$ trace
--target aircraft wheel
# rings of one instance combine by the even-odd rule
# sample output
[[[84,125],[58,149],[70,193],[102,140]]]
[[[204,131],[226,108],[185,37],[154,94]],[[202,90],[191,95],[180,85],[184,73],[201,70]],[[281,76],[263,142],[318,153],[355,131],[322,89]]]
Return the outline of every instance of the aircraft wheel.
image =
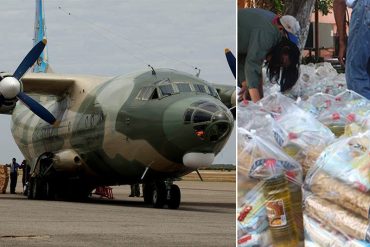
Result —
[[[153,188],[152,193],[152,203],[154,208],[163,208],[164,205],[166,201],[166,188],[164,182],[157,182]]]
[[[45,197],[50,200],[55,200],[56,196],[56,194],[55,187],[53,183],[49,181],[48,180],[45,184]]]
[[[168,208],[173,209],[178,209],[180,204],[181,198],[181,194],[180,189],[177,185],[173,184],[170,189],[170,198],[167,203],[168,204]]]
[[[144,202],[148,204],[151,204],[152,203],[153,191],[153,185],[149,183],[145,183],[147,184],[143,184],[143,192]]]
[[[45,197],[46,191],[45,181],[44,183],[41,179],[35,178],[33,180],[33,185],[31,186],[32,190],[31,189],[32,198],[38,200],[46,198]]]
[[[33,199],[33,193],[34,179],[32,178],[27,182],[29,183],[27,189],[27,198],[29,199]]]

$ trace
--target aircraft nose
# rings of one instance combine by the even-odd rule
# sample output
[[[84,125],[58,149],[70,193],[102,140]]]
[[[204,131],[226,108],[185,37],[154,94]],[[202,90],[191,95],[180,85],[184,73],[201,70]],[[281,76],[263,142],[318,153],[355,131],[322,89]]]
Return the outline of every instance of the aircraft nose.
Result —
[[[192,111],[192,115],[190,119],[188,117],[188,124],[193,124],[193,128],[197,136],[203,140],[214,142],[218,141],[224,137],[230,132],[231,128],[231,121],[232,117],[228,114],[227,109],[224,108],[211,102],[206,102],[202,103],[198,102],[186,110],[185,115],[189,115]]]
[[[177,157],[181,158],[181,162],[186,166],[194,168],[200,166],[204,167],[208,166],[213,162],[214,158],[221,150],[226,143],[232,131],[234,119],[230,111],[222,103],[215,99],[200,99],[200,97],[195,97],[177,101],[168,107],[164,115],[164,131],[168,139],[166,147],[167,154],[172,156],[175,161]]]

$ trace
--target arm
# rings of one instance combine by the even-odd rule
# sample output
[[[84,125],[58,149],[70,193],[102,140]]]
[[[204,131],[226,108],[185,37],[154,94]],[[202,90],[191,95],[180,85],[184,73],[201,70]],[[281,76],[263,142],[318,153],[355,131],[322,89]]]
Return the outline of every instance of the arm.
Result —
[[[252,101],[255,103],[261,99],[261,96],[259,92],[258,88],[250,88],[249,91],[250,96]]]
[[[335,20],[337,26],[337,30],[339,37],[339,52],[338,59],[342,66],[344,66],[344,62],[346,46],[346,22],[345,24],[346,18],[346,5],[345,0],[334,0],[333,5]]]

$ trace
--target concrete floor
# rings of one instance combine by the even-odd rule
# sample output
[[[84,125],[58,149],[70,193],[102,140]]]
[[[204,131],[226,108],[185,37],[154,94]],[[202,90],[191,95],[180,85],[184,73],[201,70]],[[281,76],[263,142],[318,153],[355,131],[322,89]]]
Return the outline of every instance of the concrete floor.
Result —
[[[213,182],[181,181],[176,183],[180,186],[182,194],[182,202],[178,210],[162,209],[155,209],[143,203],[143,198],[129,198],[129,186],[121,186],[113,187],[114,200],[95,198],[86,203],[75,202],[29,200],[20,194],[21,186],[16,187],[18,194],[0,194],[0,246],[141,246],[235,246],[235,183],[227,182]]]

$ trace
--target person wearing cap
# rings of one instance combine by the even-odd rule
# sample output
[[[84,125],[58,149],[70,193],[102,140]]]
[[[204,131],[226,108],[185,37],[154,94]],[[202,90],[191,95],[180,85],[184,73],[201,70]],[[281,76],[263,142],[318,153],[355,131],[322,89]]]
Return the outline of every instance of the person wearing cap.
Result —
[[[256,102],[263,97],[262,82],[262,68],[264,60],[266,59],[267,71],[268,76],[271,81],[276,81],[280,83],[280,91],[283,92],[292,88],[298,79],[298,72],[300,52],[297,46],[299,39],[289,40],[289,33],[294,36],[299,30],[299,25],[294,17],[280,18],[268,11],[260,9],[242,9],[238,11],[238,85],[241,89],[240,94],[246,99]],[[280,76],[280,68],[284,68]]]
[[[370,100],[370,0],[334,0],[333,7],[339,40],[339,49],[338,60],[346,69],[346,81],[348,89],[355,91]],[[352,8],[352,12],[347,47],[347,52],[346,49],[346,5]]]
[[[280,31],[281,32],[286,35],[287,38],[298,46],[299,46],[299,42],[298,35],[300,30],[300,26],[298,20],[297,22],[296,18],[290,15],[285,15],[280,17],[280,16],[270,11],[265,9],[255,8],[250,8],[248,11],[252,13],[255,13],[263,16],[270,21],[273,25],[277,26]]]

